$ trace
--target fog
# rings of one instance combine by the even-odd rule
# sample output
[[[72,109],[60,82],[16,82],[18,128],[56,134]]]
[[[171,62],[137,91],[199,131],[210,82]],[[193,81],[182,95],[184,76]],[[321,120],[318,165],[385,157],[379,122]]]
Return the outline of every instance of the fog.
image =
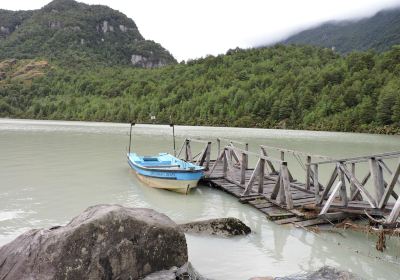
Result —
[[[294,33],[326,21],[334,20],[357,19],[370,16],[381,10],[400,6],[400,0],[284,0],[191,0],[98,0],[83,0],[79,2],[91,4],[103,4],[122,12],[135,21],[144,38],[156,41],[166,48],[179,60],[193,59],[211,54],[216,55],[236,47],[246,48],[273,43],[283,39]],[[0,8],[16,10],[21,9],[38,9],[50,1],[47,0],[0,0]]]

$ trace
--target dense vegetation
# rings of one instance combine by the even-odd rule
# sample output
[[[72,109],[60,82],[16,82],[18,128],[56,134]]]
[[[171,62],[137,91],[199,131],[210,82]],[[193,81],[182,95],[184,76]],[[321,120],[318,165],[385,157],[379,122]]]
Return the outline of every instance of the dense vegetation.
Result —
[[[90,65],[94,63],[106,65],[130,65],[132,55],[139,55],[145,57],[155,65],[176,63],[171,54],[158,44],[143,38],[133,20],[121,13],[105,6],[95,5],[88,5],[70,0],[55,0],[39,10],[31,11],[12,11],[0,10],[0,59],[13,58],[24,59],[42,57],[52,60],[63,61],[64,65],[72,66],[85,64]]]
[[[382,133],[400,133],[400,46],[395,46],[383,53],[368,52],[352,52],[344,56],[339,54],[354,49],[375,48],[382,51],[400,40],[400,10],[380,12],[373,18],[353,23],[325,25],[315,31],[306,31],[294,37],[305,43],[317,42],[329,47],[293,46],[278,45],[273,47],[247,50],[235,49],[217,57],[209,56],[205,58],[178,64],[170,54],[158,44],[144,39],[133,21],[121,13],[104,6],[92,6],[70,0],[55,0],[39,10],[15,12],[0,10],[0,117],[77,120],[113,121],[126,122],[131,121],[148,122],[150,115],[156,115],[158,123],[174,122],[178,124],[263,127],[349,131],[366,131]],[[148,67],[170,64],[158,69],[144,69],[132,67],[131,56],[143,62],[140,66]],[[333,44],[340,53],[331,50]]]
[[[388,50],[392,46],[400,43],[400,8],[390,10],[385,10],[378,13],[375,16],[357,21],[343,21],[326,23],[311,29],[298,33],[283,42],[287,44],[308,44],[330,48],[334,46],[337,52],[344,53],[348,53],[355,50],[359,51],[373,49],[377,51],[383,51]]]
[[[148,121],[150,115],[156,115],[158,123],[165,123],[171,120],[179,124],[260,127],[282,127],[287,128],[350,131],[368,131],[382,133],[400,133],[400,45],[384,53],[364,52],[354,52],[344,57],[329,49],[307,46],[288,46],[278,45],[273,47],[248,50],[231,50],[224,55],[206,58],[156,69],[141,69],[121,66],[115,67],[97,66],[77,69],[54,64],[42,74],[32,79],[22,79],[17,74],[25,61],[3,70],[5,77],[0,83],[0,116],[5,117],[52,119],[109,121],[127,122],[131,120]]]

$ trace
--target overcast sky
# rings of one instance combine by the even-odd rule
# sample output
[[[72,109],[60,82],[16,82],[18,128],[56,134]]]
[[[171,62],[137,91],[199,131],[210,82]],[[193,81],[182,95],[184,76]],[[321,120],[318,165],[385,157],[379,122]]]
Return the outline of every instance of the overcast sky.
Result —
[[[357,18],[370,16],[382,9],[400,6],[400,0],[81,0],[80,2],[91,4],[102,4],[123,12],[135,21],[144,38],[153,40],[161,44],[166,48],[179,60],[195,58],[211,54],[225,53],[228,49],[238,47],[246,48],[271,43],[284,38],[297,31],[317,24],[324,21]],[[15,10],[37,9],[47,4],[50,0],[0,0],[0,8]]]

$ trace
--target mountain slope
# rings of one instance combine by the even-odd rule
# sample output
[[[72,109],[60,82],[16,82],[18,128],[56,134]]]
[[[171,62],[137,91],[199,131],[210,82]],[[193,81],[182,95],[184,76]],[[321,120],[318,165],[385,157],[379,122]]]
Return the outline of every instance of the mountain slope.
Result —
[[[379,12],[372,17],[363,19],[358,21],[349,21],[329,22],[308,30],[306,30],[294,35],[283,41],[284,44],[307,44],[326,47],[330,48],[333,47],[339,52],[346,53],[356,50],[362,51],[363,50],[374,49],[377,51],[389,50],[392,45],[400,44],[400,8]]]
[[[109,65],[132,65],[144,67],[156,67],[176,62],[170,53],[157,43],[144,39],[134,22],[123,14],[108,7],[97,5],[88,5],[71,0],[55,0],[39,10],[14,12],[12,11],[0,10],[0,59],[13,58],[22,59],[40,57],[57,60],[63,63],[72,65],[76,63],[85,62],[89,64],[98,62]]]
[[[304,129],[375,132],[400,134],[400,46],[394,46],[391,50],[382,53],[366,52],[355,52],[343,57],[330,49],[308,46],[278,46],[248,50],[229,50],[226,55],[212,56],[172,66],[149,70],[118,66],[109,67],[99,66],[76,68],[64,68],[57,65],[47,65],[45,61],[6,61],[0,64],[0,117],[97,121],[135,122],[149,122],[149,116],[155,115],[157,124],[172,121],[177,124]]]

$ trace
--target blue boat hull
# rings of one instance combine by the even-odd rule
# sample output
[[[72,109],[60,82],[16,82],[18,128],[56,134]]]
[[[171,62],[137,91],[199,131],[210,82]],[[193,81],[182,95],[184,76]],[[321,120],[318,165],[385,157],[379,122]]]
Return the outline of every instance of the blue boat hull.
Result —
[[[161,154],[156,157],[140,157],[133,153],[128,154],[128,162],[130,166],[135,172],[139,179],[151,187],[169,190],[181,193],[188,193],[193,188],[197,186],[198,182],[203,176],[203,168],[180,160],[168,154]]]

